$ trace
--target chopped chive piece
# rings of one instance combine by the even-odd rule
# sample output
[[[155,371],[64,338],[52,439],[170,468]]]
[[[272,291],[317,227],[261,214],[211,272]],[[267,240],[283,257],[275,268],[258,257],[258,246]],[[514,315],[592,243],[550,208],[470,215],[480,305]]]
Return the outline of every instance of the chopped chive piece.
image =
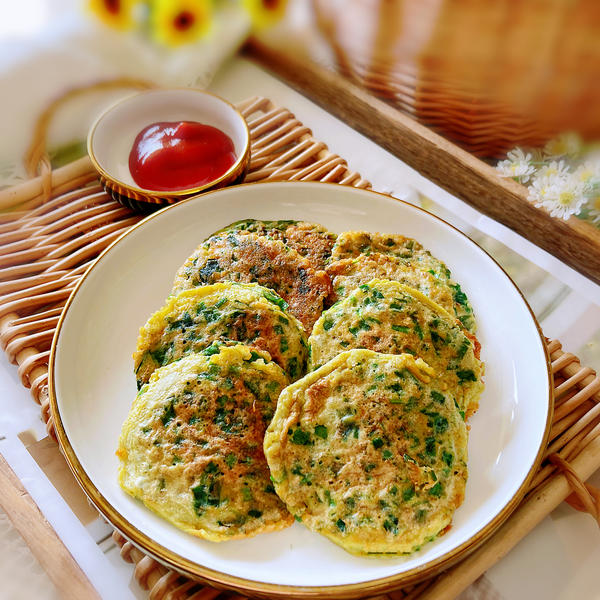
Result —
[[[397,325],[392,325],[392,329],[399,332],[408,334],[410,332],[410,328],[408,327]]]
[[[392,517],[394,518],[388,518],[384,521],[383,526],[384,529],[390,533],[394,534],[394,535],[398,534],[398,530],[397,526],[398,522],[398,518],[396,517]]]
[[[414,497],[415,493],[414,485],[404,489],[402,493],[402,500],[406,502],[410,500]]]
[[[436,444],[436,439],[432,437],[430,437],[425,439],[425,453],[430,456],[435,456],[436,454],[436,449],[435,442]]]
[[[441,482],[438,481],[433,487],[429,489],[429,495],[439,498],[441,495],[443,491],[443,487],[441,483]]]
[[[310,433],[301,429],[302,428],[298,428],[292,432],[291,440],[294,444],[301,445],[309,445],[311,440],[310,439]]]
[[[171,398],[169,405],[165,408],[162,417],[161,415],[161,419],[162,425],[166,427],[176,416],[174,408],[174,404],[175,400]]]
[[[454,400],[455,407],[457,408],[461,417],[464,422],[465,419],[465,411],[461,410],[456,400]]]
[[[433,400],[441,404],[445,404],[445,399],[444,395],[434,390],[430,393],[432,400]]]
[[[315,426],[314,431],[315,435],[323,439],[327,439],[328,435],[328,431],[326,426],[322,425],[319,425]]]
[[[459,379],[459,383],[461,384],[468,381],[475,382],[477,381],[475,374],[472,370],[460,370],[456,372]]]
[[[267,300],[276,305],[283,310],[287,310],[288,306],[287,302],[278,296],[271,292],[266,291],[262,294]]]
[[[445,450],[442,453],[442,459],[445,464],[449,467],[452,467],[454,459],[454,458],[453,454]]]

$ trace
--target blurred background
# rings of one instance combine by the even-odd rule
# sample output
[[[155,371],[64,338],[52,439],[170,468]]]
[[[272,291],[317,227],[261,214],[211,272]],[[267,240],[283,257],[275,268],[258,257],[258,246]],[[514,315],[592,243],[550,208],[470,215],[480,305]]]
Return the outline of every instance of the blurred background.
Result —
[[[224,62],[253,34],[285,56],[304,57],[337,72],[479,156],[499,159],[515,146],[540,147],[561,132],[574,131],[586,142],[600,138],[600,2],[591,0],[287,0],[22,0],[2,3],[0,23],[0,72],[2,84],[0,126],[6,141],[2,143],[0,158],[4,162],[25,150],[27,134],[18,115],[38,115],[48,102],[66,89],[116,77],[130,77],[160,84],[206,87]],[[75,129],[89,109],[77,112],[76,104],[70,106],[69,117],[54,124],[49,141],[55,147],[73,142],[81,132]]]

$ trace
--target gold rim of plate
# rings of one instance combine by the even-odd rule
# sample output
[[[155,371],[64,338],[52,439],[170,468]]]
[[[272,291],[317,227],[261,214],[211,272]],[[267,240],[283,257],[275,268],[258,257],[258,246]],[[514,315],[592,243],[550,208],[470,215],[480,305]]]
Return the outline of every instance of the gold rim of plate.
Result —
[[[156,88],[127,96],[119,100],[110,106],[100,114],[93,124],[88,134],[86,145],[88,154],[93,165],[100,177],[101,183],[105,186],[121,195],[137,201],[161,205],[166,203],[171,204],[214,188],[220,188],[234,182],[245,173],[250,161],[251,134],[246,120],[238,109],[231,103],[221,97],[206,91],[189,88],[179,87],[177,88]],[[221,176],[201,186],[180,190],[166,192],[148,190],[127,184],[117,179],[103,168],[99,163],[93,151],[92,140],[99,124],[106,114],[119,105],[133,97],[158,91],[176,91],[179,90],[191,91],[216,98],[228,106],[236,113],[243,125],[245,133],[244,140],[244,146],[234,164]]]
[[[538,470],[547,446],[552,422],[554,399],[553,378],[550,358],[542,330],[530,306],[520,290],[500,264],[483,249],[457,228],[422,208],[371,190],[362,191],[384,197],[407,205],[448,226],[489,257],[504,274],[516,290],[527,308],[536,327],[546,360],[548,395],[548,406],[544,433],[536,456],[524,480],[511,499],[491,521],[462,544],[438,558],[399,574],[358,583],[329,586],[299,586],[267,583],[230,575],[211,569],[185,558],[156,542],[125,519],[106,499],[95,486],[83,468],[69,441],[59,412],[55,390],[55,369],[57,344],[65,317],[82,284],[107,253],[123,239],[146,222],[165,212],[194,198],[183,198],[180,203],[167,206],[136,224],[110,244],[98,257],[80,279],[70,296],[61,315],[52,341],[48,372],[50,409],[54,420],[58,441],[69,466],[79,484],[95,507],[128,539],[151,556],[182,573],[207,584],[243,593],[272,598],[335,598],[344,599],[384,593],[435,575],[454,564],[481,545],[505,522],[523,498],[533,477]],[[284,185],[340,186],[336,183],[320,182],[277,182]],[[268,184],[247,183],[236,187],[243,187]],[[206,197],[220,191],[215,190],[202,195]]]

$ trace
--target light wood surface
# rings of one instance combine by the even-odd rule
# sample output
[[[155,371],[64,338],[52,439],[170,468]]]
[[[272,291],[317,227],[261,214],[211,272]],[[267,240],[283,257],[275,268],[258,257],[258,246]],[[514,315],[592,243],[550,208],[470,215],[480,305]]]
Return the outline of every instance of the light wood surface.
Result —
[[[499,177],[494,168],[362,89],[333,72],[252,39],[246,46],[247,54],[293,87],[360,132],[367,136],[444,189],[472,205],[481,212],[504,224],[596,282],[600,284],[600,229],[573,216],[567,221],[555,218],[527,201],[527,189],[513,180]]]
[[[0,504],[15,528],[23,538],[62,596],[66,600],[74,600],[97,599],[99,596],[68,550],[44,517],[35,503],[23,486],[4,458],[0,454]]]

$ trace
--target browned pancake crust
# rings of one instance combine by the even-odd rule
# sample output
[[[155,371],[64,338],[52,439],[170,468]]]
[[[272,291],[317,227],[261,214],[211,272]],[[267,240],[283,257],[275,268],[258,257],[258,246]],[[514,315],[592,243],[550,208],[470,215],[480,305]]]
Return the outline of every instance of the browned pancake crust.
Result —
[[[303,221],[284,220],[272,221],[265,221],[249,219],[231,224],[218,233],[234,231],[240,233],[253,233],[266,236],[281,241],[307,258],[314,268],[323,269],[331,257],[333,247],[337,236],[319,224]]]
[[[222,281],[232,281],[248,283],[256,283],[274,290],[289,304],[289,310],[301,323],[308,332],[322,312],[325,300],[331,293],[330,277],[323,271],[315,270],[307,259],[280,241],[250,233],[242,234],[231,232],[213,236],[201,245],[186,261],[177,274],[174,284],[173,293],[201,285],[216,283]]]
[[[424,247],[415,240],[398,234],[387,234],[356,231],[345,232],[338,237],[333,251],[332,260],[338,260],[355,257],[361,254],[370,254],[376,252],[395,256],[408,259],[412,258],[416,251],[422,251]]]
[[[280,392],[288,382],[285,374],[269,357],[242,344],[227,346],[216,344],[199,353],[191,354],[154,372],[148,384],[142,387],[124,424],[117,453],[121,461],[120,480],[124,489],[141,500],[154,511],[187,532],[214,541],[242,538],[286,527],[293,521],[274,491],[262,446],[265,431],[272,418]]]

